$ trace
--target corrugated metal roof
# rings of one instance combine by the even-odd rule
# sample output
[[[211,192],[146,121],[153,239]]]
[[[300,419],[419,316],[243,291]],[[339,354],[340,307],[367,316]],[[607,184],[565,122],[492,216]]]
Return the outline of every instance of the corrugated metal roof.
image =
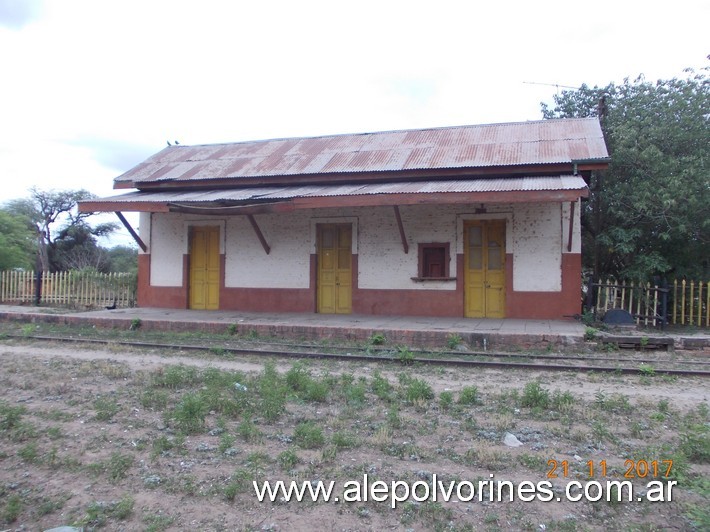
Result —
[[[549,191],[582,190],[586,189],[586,182],[580,176],[551,176],[549,177],[533,177],[456,180],[370,184],[314,185],[279,187],[252,187],[233,189],[198,191],[165,191],[147,192],[141,191],[92,200],[90,202],[131,203],[149,202],[190,204],[199,203],[227,203],[256,204],[264,202],[297,198],[370,195],[454,193],[502,192],[521,191]]]
[[[343,173],[378,172],[570,163],[579,160],[608,159],[608,154],[598,120],[593,118],[564,119],[417,130],[329,136],[309,138],[280,139],[197,146],[174,146],[166,148],[117,178],[114,183],[189,182],[205,180]]]

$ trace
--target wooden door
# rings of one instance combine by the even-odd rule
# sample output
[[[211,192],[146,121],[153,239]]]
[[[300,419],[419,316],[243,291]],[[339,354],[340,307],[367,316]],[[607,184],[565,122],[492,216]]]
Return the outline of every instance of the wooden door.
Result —
[[[189,247],[189,309],[219,309],[220,264],[219,245],[220,227],[200,226],[190,228]]]
[[[464,235],[464,278],[465,317],[478,317],[501,318],[505,317],[505,220],[480,220],[466,223]]]
[[[349,314],[352,309],[352,228],[350,224],[317,224],[317,260],[318,264],[317,277],[317,312],[322,313]]]

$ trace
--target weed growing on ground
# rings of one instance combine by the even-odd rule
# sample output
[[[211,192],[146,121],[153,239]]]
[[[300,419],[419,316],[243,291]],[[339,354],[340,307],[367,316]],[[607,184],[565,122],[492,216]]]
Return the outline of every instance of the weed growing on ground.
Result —
[[[105,469],[110,479],[115,481],[125,478],[129,470],[133,463],[134,459],[132,456],[115,452],[110,457],[105,466]]]
[[[368,343],[373,346],[385,345],[386,341],[386,337],[381,333],[373,333],[369,338]]]
[[[282,470],[287,472],[292,470],[300,461],[300,460],[295,451],[291,449],[289,449],[282,452],[278,455],[277,460]]]
[[[314,449],[322,447],[325,442],[325,437],[321,428],[312,421],[308,421],[297,424],[294,430],[294,434],[293,439],[296,444],[305,449]]]
[[[399,380],[404,386],[403,394],[405,399],[408,403],[414,403],[420,401],[427,401],[434,398],[434,393],[432,387],[427,382],[422,379],[414,378],[407,376],[405,376]]]
[[[94,409],[96,410],[95,419],[98,421],[109,421],[121,410],[115,399],[106,397],[99,397],[94,402]]]
[[[444,391],[439,394],[439,403],[442,410],[447,411],[450,409],[453,403],[453,393],[449,391]]]
[[[458,403],[462,405],[472,406],[480,404],[480,401],[478,389],[476,386],[465,386],[459,393]]]
[[[176,423],[178,429],[187,434],[193,434],[199,432],[204,428],[206,415],[208,411],[207,405],[199,393],[189,393],[184,395],[180,401],[174,408],[169,417]]]
[[[457,334],[451,334],[447,336],[447,347],[452,350],[456,349],[459,345],[461,345],[463,340],[461,336]]]
[[[546,409],[549,407],[550,401],[549,391],[541,386],[541,384],[537,381],[531,381],[526,384],[523,390],[523,393],[520,399],[520,406],[532,408]]]
[[[16,521],[23,509],[23,503],[22,499],[19,495],[13,494],[7,498],[5,506],[2,513],[3,520],[7,523],[13,523]]]
[[[400,346],[397,350],[397,359],[401,364],[405,365],[409,365],[413,364],[414,360],[414,355],[410,349],[404,346]]]

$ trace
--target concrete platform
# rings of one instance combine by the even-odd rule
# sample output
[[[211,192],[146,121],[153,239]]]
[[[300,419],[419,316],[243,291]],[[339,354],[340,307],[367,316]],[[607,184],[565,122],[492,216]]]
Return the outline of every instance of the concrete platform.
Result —
[[[439,318],[415,317],[271,313],[252,313],[233,311],[203,311],[172,309],[140,308],[76,312],[41,307],[7,306],[3,304],[0,308],[0,320],[42,323],[94,325],[98,327],[128,329],[133,321],[139,319],[143,330],[178,331],[199,331],[225,333],[233,323],[240,334],[248,334],[252,331],[262,337],[278,337],[290,339],[314,341],[327,339],[365,342],[375,333],[384,334],[387,345],[405,345],[413,347],[446,348],[450,336],[458,336],[473,349],[526,349],[567,348],[584,343],[584,326],[576,321],[501,319]]]

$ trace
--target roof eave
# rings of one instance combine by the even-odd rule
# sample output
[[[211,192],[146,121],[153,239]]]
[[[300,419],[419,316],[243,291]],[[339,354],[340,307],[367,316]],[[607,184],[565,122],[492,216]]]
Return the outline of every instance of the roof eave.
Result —
[[[193,179],[185,180],[126,181],[114,181],[114,189],[121,190],[137,188],[141,190],[172,189],[211,189],[259,186],[277,186],[310,185],[345,183],[377,183],[458,178],[501,177],[513,177],[525,175],[542,175],[572,173],[575,166],[573,162],[558,162],[556,163],[515,165],[507,166],[462,167],[454,168],[428,168],[399,171],[385,171],[280,175],[262,176],[226,177],[198,180]],[[590,161],[586,164],[577,165],[579,171],[607,168],[608,164],[601,160]]]

